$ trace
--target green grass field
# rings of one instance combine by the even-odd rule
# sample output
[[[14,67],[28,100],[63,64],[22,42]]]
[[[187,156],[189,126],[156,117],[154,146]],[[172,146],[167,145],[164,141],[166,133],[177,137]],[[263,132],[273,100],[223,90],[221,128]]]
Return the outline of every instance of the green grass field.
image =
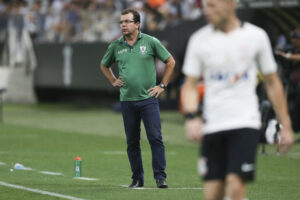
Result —
[[[142,133],[142,146],[145,175],[145,190],[139,190],[129,189],[121,186],[130,184],[130,168],[126,153],[126,145],[121,114],[113,112],[106,108],[80,108],[73,105],[10,105],[4,105],[4,123],[0,124],[0,200],[24,200],[77,199],[114,200],[122,199],[127,200],[168,200],[203,199],[202,181],[197,175],[196,168],[198,149],[198,145],[187,141],[183,131],[183,119],[179,112],[173,111],[162,111],[162,121],[163,133],[166,149],[168,182],[170,189],[165,190],[157,189],[153,178],[151,164],[151,152],[143,129]],[[300,200],[300,146],[298,142],[286,156],[277,156],[275,147],[267,146],[268,155],[258,155],[257,178],[255,182],[248,185],[248,200]],[[74,160],[76,156],[82,157],[83,176],[98,180],[79,180],[73,178]],[[10,170],[16,162],[34,170]],[[63,173],[60,176],[41,174],[40,171],[45,171]],[[14,186],[24,186],[26,190]],[[42,195],[42,191],[50,193]],[[60,197],[52,196],[59,193]],[[35,188],[35,191],[28,191]]]

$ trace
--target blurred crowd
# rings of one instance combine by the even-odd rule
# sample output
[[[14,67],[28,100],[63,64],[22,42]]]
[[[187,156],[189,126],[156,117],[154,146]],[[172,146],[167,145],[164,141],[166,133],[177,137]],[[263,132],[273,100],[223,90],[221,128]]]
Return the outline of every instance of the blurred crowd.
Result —
[[[122,9],[129,8],[136,8],[141,13],[141,30],[146,33],[161,30],[168,26],[174,26],[188,20],[193,20],[201,16],[201,0],[0,0],[0,41],[5,39],[5,34],[9,28],[15,28],[18,30],[27,29],[32,39],[37,42],[93,42],[98,41],[109,42],[119,37],[121,34],[118,23]]]

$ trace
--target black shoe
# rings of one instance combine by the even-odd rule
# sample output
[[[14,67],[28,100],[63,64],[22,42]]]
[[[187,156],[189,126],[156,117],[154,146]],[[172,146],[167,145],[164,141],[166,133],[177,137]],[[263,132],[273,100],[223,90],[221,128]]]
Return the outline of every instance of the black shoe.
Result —
[[[129,188],[134,188],[143,187],[144,185],[143,181],[139,179],[133,179],[132,183],[131,184],[130,186],[129,184]]]
[[[156,182],[158,188],[168,188],[168,187],[167,183],[165,179],[157,179]]]

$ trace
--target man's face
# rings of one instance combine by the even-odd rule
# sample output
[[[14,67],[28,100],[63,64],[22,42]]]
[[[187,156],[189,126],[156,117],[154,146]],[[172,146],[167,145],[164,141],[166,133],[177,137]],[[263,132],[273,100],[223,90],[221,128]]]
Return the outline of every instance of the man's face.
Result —
[[[205,0],[205,5],[204,10],[206,18],[208,22],[216,27],[219,27],[223,25],[228,19],[229,14],[231,14],[233,10],[234,12],[231,2],[232,4],[231,0]]]
[[[292,40],[291,40],[293,44],[294,44],[296,48],[300,48],[300,38],[292,38]]]
[[[139,22],[135,23],[133,18],[133,14],[131,13],[127,13],[129,14],[122,15],[120,19],[120,24],[121,30],[123,35],[126,36],[133,34],[137,29],[138,31],[139,26]]]

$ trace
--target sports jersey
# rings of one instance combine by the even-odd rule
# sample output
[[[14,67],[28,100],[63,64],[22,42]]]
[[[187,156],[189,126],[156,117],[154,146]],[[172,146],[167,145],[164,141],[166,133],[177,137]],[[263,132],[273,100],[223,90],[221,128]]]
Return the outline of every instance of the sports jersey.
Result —
[[[142,100],[150,98],[149,93],[147,90],[154,87],[156,84],[156,78],[155,57],[159,58],[161,61],[165,62],[171,55],[161,43],[158,39],[148,35],[140,32],[137,40],[133,46],[129,46],[127,42],[125,41],[123,36],[119,39],[112,42],[109,46],[105,54],[102,59],[101,63],[106,67],[110,67],[113,63],[118,62],[119,75],[123,77],[122,80],[124,84],[120,89],[120,101],[133,101]]]
[[[257,75],[258,67],[264,75],[276,72],[277,67],[272,52],[269,40],[265,31],[258,27],[246,22],[239,27],[229,33],[225,33],[216,29],[209,24],[194,33],[189,40],[183,68],[183,73],[188,76],[199,78],[203,76],[205,85],[205,89],[203,119],[203,132],[206,134],[233,129],[244,128],[253,128],[257,129],[261,126],[258,100],[256,94]]]

